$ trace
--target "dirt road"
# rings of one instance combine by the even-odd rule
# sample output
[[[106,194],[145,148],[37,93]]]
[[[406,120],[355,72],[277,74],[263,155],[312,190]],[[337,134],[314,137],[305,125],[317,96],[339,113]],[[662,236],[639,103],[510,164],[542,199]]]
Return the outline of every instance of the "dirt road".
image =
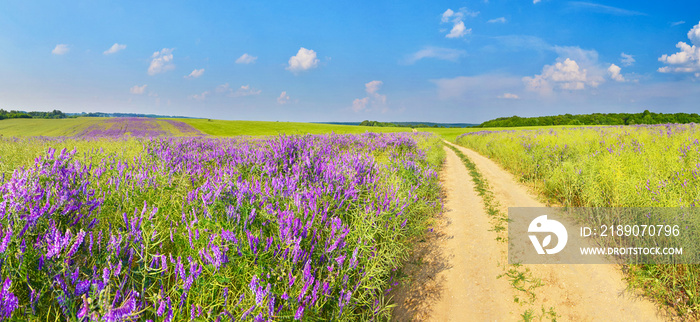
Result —
[[[483,202],[473,189],[474,185],[465,167],[453,151],[446,148],[447,154],[445,166],[441,175],[446,193],[445,212],[435,225],[435,230],[419,248],[430,250],[416,253],[414,260],[422,265],[412,265],[408,272],[414,276],[411,284],[396,292],[395,301],[398,305],[394,312],[394,319],[398,321],[418,320],[443,321],[503,321],[522,320],[521,315],[528,308],[553,308],[560,321],[653,321],[665,319],[653,303],[636,295],[629,290],[617,265],[524,265],[533,277],[541,279],[544,285],[533,289],[537,299],[527,305],[515,303],[513,299],[518,293],[511,285],[507,278],[497,278],[507,268],[507,244],[496,240],[496,233],[490,230],[493,226],[484,210]],[[475,163],[478,169],[488,181],[503,211],[507,213],[507,207],[545,207],[508,173],[492,161],[469,149],[457,147]]]

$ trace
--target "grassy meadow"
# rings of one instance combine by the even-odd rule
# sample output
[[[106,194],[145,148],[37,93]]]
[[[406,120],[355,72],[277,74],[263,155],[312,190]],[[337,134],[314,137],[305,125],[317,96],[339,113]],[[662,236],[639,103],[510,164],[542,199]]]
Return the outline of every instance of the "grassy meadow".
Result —
[[[455,140],[458,144],[472,149],[496,161],[527,184],[533,187],[552,203],[564,206],[579,207],[696,207],[700,204],[700,127],[694,124],[682,125],[660,125],[589,127],[534,129],[527,131],[508,129],[466,133]],[[628,265],[626,269],[630,283],[687,318],[695,317],[700,307],[700,268],[696,265]],[[683,218],[688,223],[681,228],[681,237],[688,250],[699,244],[700,218]],[[590,218],[597,222],[631,224],[644,222],[646,218]]]
[[[101,122],[103,118],[68,118],[64,119],[8,119],[0,121],[0,134],[7,137],[42,136],[56,137],[63,136],[76,136],[91,125]]]
[[[130,135],[132,130],[138,131],[139,126],[143,127],[143,124],[136,124],[136,129],[129,128],[129,123],[121,120],[132,119],[131,123],[147,123],[146,126],[157,131],[162,131],[161,136],[190,136],[194,133],[183,132],[176,124],[186,124],[205,135],[218,136],[264,136],[284,134],[290,135],[309,134],[357,134],[369,132],[381,133],[410,132],[411,128],[399,127],[374,127],[326,124],[291,122],[234,121],[199,119],[171,119],[99,118],[82,117],[78,118],[58,119],[9,119],[0,121],[0,135],[9,137],[40,136],[57,137],[94,136],[89,133],[90,128],[106,130],[113,129],[119,129],[122,133],[117,133],[113,136]]]
[[[290,122],[241,121],[207,120],[209,119],[176,119],[190,125],[202,132],[209,135],[216,136],[229,136],[248,135],[252,136],[261,135],[272,135],[285,134],[289,135],[302,134],[326,134],[330,133],[343,134],[356,134],[369,132],[382,133],[405,132],[410,132],[411,128],[391,127],[374,127],[343,125]]]
[[[524,127],[500,128],[478,128],[474,127],[466,128],[417,128],[417,131],[422,132],[428,132],[437,135],[450,142],[456,142],[456,138],[466,133],[471,133],[485,131],[501,131],[505,130],[520,131],[524,131],[546,129],[561,129],[579,127],[581,126],[563,125],[559,125],[557,126],[528,126]]]

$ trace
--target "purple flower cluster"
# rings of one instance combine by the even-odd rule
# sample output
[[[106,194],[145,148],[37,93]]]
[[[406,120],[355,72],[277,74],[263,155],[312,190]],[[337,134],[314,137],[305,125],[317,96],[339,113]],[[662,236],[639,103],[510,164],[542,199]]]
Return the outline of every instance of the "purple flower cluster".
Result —
[[[3,281],[2,288],[0,291],[0,318],[3,319],[10,318],[14,310],[18,308],[18,300],[16,296],[12,293],[10,291],[12,284],[11,280],[8,278]]]
[[[256,320],[297,319],[334,319],[373,313],[375,299],[383,296],[383,281],[396,259],[382,248],[400,246],[428,203],[437,206],[439,191],[436,169],[427,163],[425,152],[417,147],[422,134],[381,134],[304,136],[282,136],[264,139],[162,138],[143,141],[143,152],[132,160],[105,155],[100,162],[82,164],[78,152],[50,151],[36,160],[34,167],[16,170],[10,179],[0,181],[0,259],[13,258],[2,265],[1,272],[6,279],[1,295],[3,319],[34,312],[38,316],[61,313],[64,319],[86,321],[175,320],[203,318],[209,320],[252,318]],[[27,303],[18,301],[11,289],[31,295]],[[34,273],[27,275],[18,274],[29,269]]]
[[[202,136],[203,134],[191,126],[183,122],[172,120],[165,120],[148,118],[128,117],[121,117],[119,118],[112,118],[101,120],[80,132],[76,137],[87,138],[119,138],[127,136],[141,138],[151,138],[168,135]],[[181,133],[173,133],[165,128],[161,122],[168,123],[177,129]]]

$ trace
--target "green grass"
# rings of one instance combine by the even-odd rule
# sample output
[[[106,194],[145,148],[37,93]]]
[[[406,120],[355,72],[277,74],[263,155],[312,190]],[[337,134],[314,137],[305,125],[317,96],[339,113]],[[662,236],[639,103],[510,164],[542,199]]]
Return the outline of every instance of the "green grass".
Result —
[[[470,128],[417,128],[418,131],[423,132],[429,132],[438,135],[444,139],[450,142],[455,142],[456,137],[464,133],[479,131],[484,129]]]
[[[308,123],[294,122],[239,121],[214,120],[202,119],[171,119],[171,120],[183,122],[206,134],[214,136],[237,136],[241,135],[256,136],[263,136],[283,134],[291,135],[296,134],[326,134],[330,133],[343,134],[354,134],[370,132],[384,133],[389,132],[410,132],[411,128],[401,127],[373,127]],[[0,121],[0,134],[7,137],[44,136],[56,137],[63,136],[74,136],[89,127],[110,118],[95,118],[81,117],[68,119],[10,119]],[[161,120],[156,120],[163,130],[176,136],[180,135],[179,131],[171,125]]]
[[[0,139],[0,177],[4,176],[9,179],[15,169],[24,168],[29,168],[34,165],[36,159],[44,156],[49,148],[53,148],[58,151],[65,149],[69,151],[76,150],[80,152],[74,158],[84,164],[98,164],[103,158],[112,157],[122,160],[131,160],[139,155],[144,146],[139,140],[132,138],[116,141],[120,143],[116,145],[114,140],[96,140],[68,139],[25,138],[21,138],[17,141],[10,139]]]
[[[8,119],[0,121],[0,135],[9,137],[20,136],[49,136],[53,137],[64,136],[73,136],[79,133],[83,130],[92,125],[100,122],[104,118],[92,118],[82,117],[80,118],[58,119]]]
[[[192,126],[202,132],[214,136],[262,135],[295,134],[326,134],[332,132],[338,134],[352,134],[370,132],[410,132],[411,128],[391,127],[372,127],[345,125],[319,124],[313,123],[285,122],[245,121],[232,121],[200,119],[176,119]]]
[[[461,135],[465,133],[477,132],[482,131],[508,131],[512,130],[521,131],[533,130],[550,129],[560,129],[567,128],[582,127],[583,126],[564,125],[562,126],[538,126],[518,127],[504,128],[506,127],[483,128],[476,128],[472,127],[470,128],[416,128],[420,132],[428,132],[433,133],[440,136],[444,139],[450,142],[455,142],[456,138]],[[588,127],[597,127],[595,126],[585,126]]]
[[[177,119],[169,119],[171,120],[183,122],[206,134],[214,136],[237,136],[241,135],[256,136],[262,136],[284,134],[326,134],[330,133],[343,134],[353,134],[371,132],[381,133],[394,132],[409,132],[413,129],[406,127],[375,127],[295,122],[240,121],[215,120],[203,119]],[[32,136],[48,136],[52,137],[65,136],[75,136],[83,130],[109,118],[99,118],[81,117],[69,119],[9,119],[0,121],[0,135],[11,137]],[[464,133],[483,131],[528,130],[574,127],[579,126],[548,126],[544,127],[485,128],[416,128],[420,132],[428,132],[433,133],[451,142],[455,142],[456,137]],[[178,136],[180,132],[167,122],[157,121],[164,130]]]

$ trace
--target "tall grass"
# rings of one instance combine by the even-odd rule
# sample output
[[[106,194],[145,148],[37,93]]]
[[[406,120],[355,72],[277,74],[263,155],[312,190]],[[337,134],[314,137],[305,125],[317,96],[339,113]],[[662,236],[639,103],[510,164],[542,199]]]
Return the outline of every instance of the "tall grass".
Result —
[[[700,129],[696,124],[684,125],[630,126],[546,129],[527,131],[484,131],[464,134],[456,139],[457,143],[493,159],[539,191],[552,202],[565,206],[582,207],[697,207],[700,203]],[[683,316],[695,316],[700,308],[699,283],[700,269],[699,265],[632,265],[627,267],[630,284],[639,286],[644,292],[671,307]],[[688,246],[699,242],[697,236],[700,218],[693,218],[693,223],[682,232]]]

